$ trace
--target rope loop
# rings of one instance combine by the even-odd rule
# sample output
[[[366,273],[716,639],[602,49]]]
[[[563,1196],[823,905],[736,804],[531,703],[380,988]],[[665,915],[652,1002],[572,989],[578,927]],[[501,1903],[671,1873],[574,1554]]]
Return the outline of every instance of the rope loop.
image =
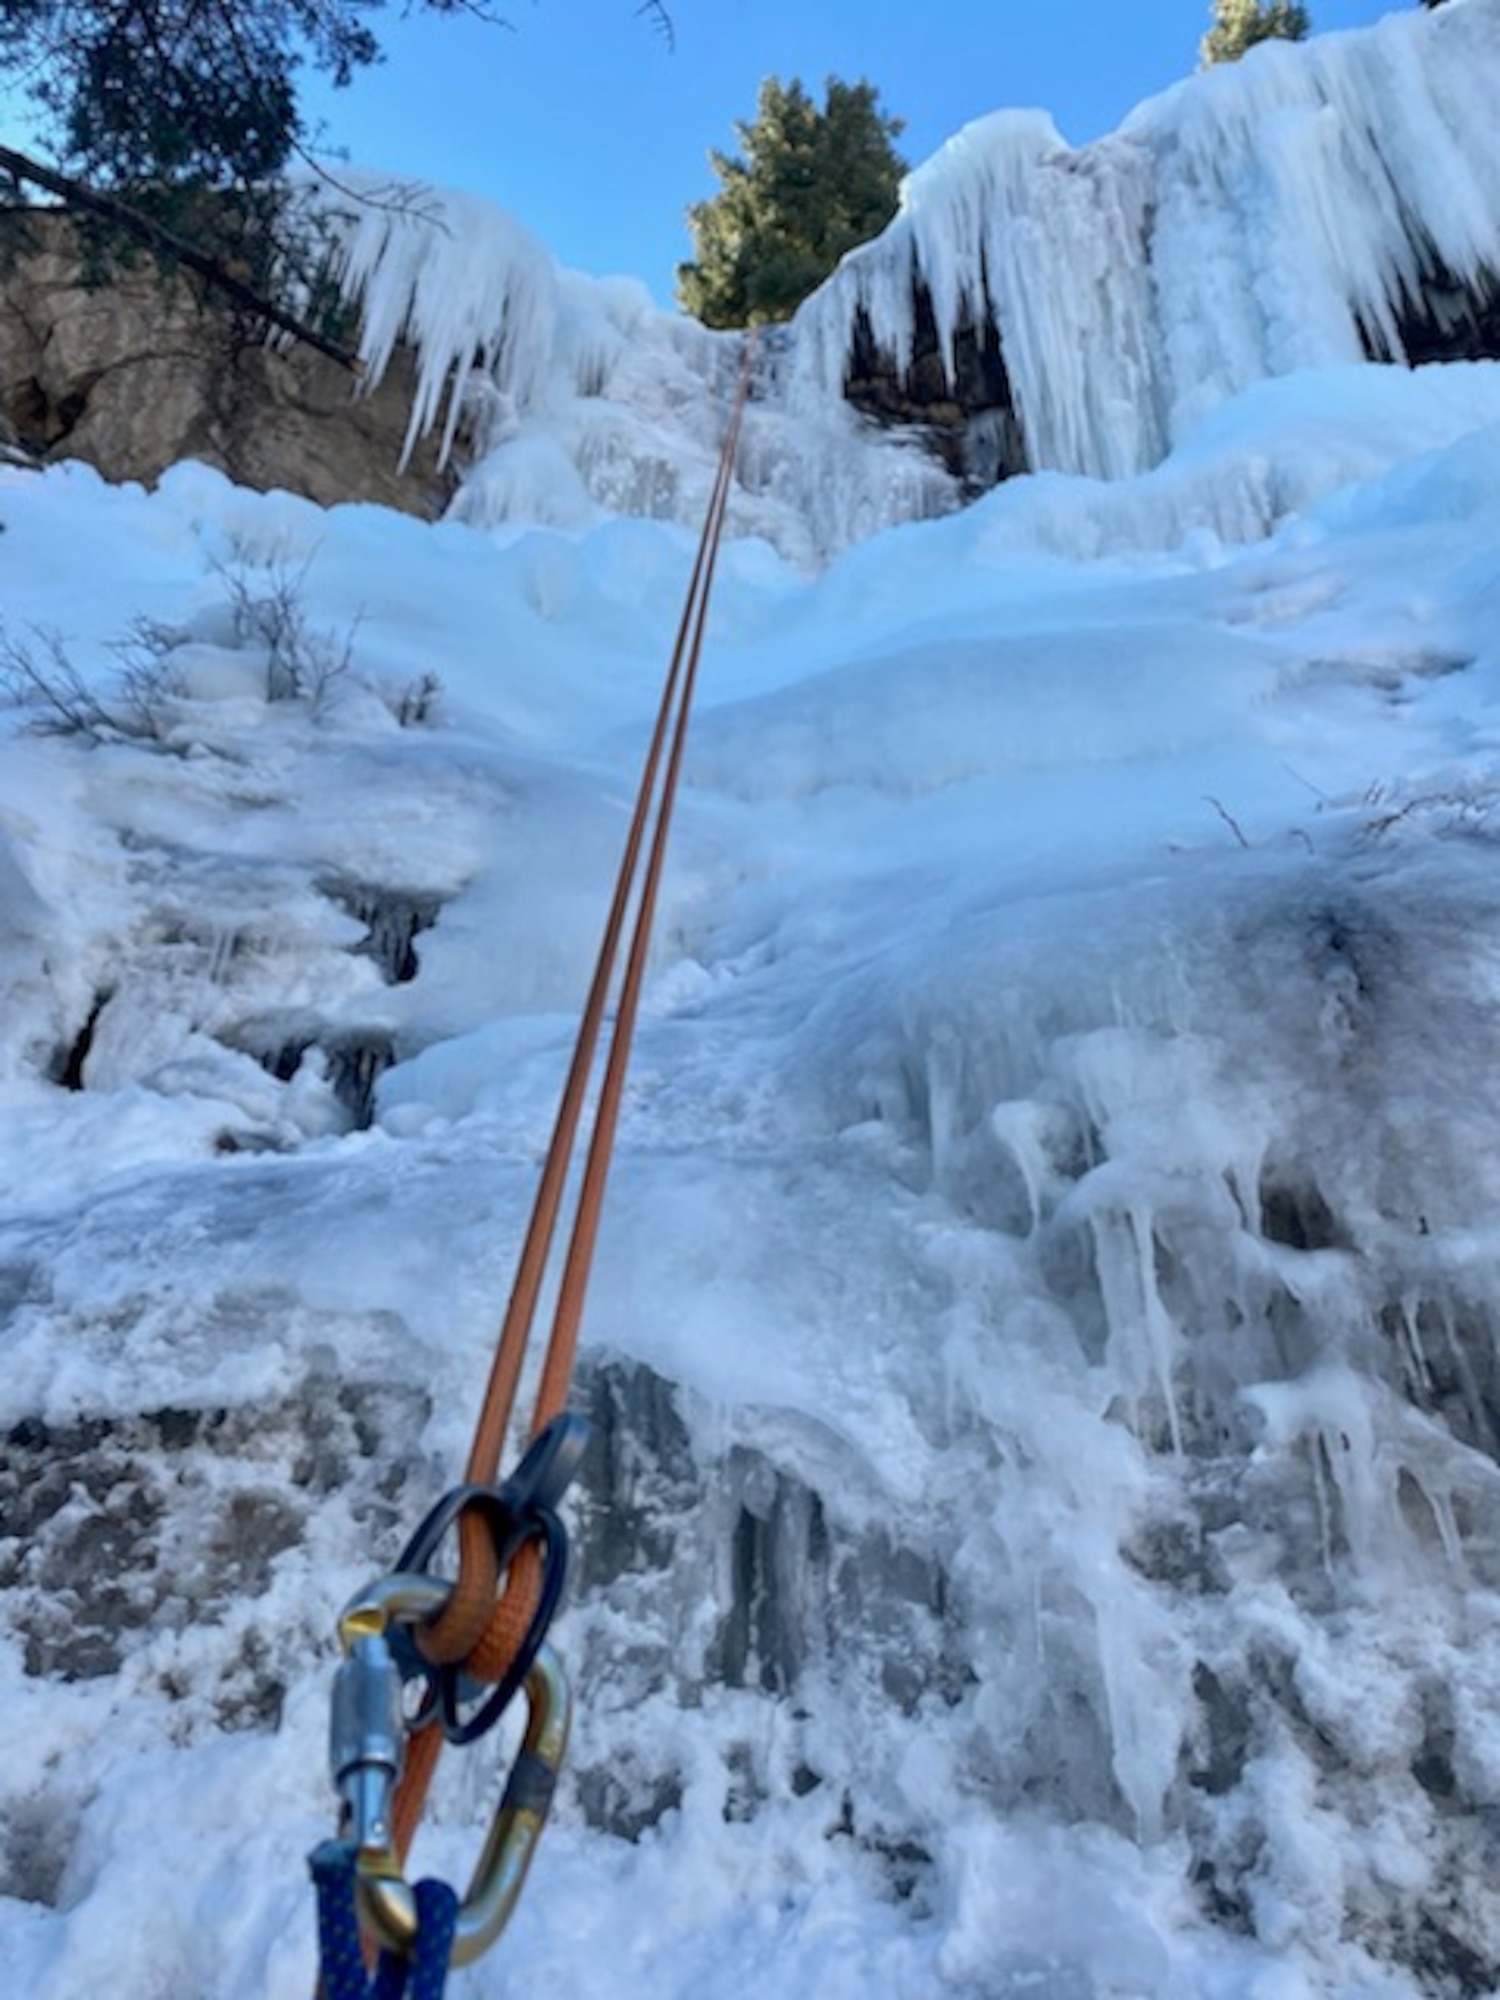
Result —
[[[325,1963],[325,2000],[395,2000],[442,1951],[438,1985],[412,1986],[414,2000],[437,2000],[447,1963],[467,1964],[494,1943],[515,1905],[546,1817],[567,1737],[572,1700],[561,1664],[544,1641],[563,1588],[568,1545],[557,1509],[583,1450],[587,1426],[565,1411],[682,765],[712,586],[751,377],[754,331],[742,351],[739,381],[584,1011],[484,1394],[462,1485],[443,1498],[417,1529],[397,1567],[347,1606],[339,1625],[346,1658],[335,1682],[332,1762],[346,1840],[313,1856]],[[487,1731],[522,1686],[529,1707],[525,1737],[469,1889],[453,1918],[451,1892],[425,1882],[409,1888],[402,1869],[444,1741],[469,1743]],[[509,1480],[495,1483],[573,1165],[573,1153],[613,992],[614,1015],[536,1396],[531,1447]],[[398,1961],[369,1985],[360,1960],[360,1928]],[[458,1540],[457,1574],[450,1583],[427,1568],[450,1530]],[[617,964],[628,921],[631,930],[622,970]],[[406,1694],[421,1686],[413,1714]]]
[[[458,1522],[477,1516],[490,1538],[495,1572],[507,1588],[517,1576],[519,1625],[514,1633],[502,1628],[499,1647],[484,1648],[505,1598],[487,1607],[466,1658],[432,1658],[422,1625],[395,1625],[389,1641],[404,1683],[423,1680],[426,1685],[408,1725],[413,1731],[437,1720],[448,1743],[461,1746],[476,1741],[495,1725],[523,1683],[553,1620],[565,1587],[568,1559],[568,1535],[557,1510],[586,1448],[589,1427],[580,1416],[564,1412],[543,1430],[507,1479],[496,1487],[470,1482],[454,1488],[437,1502],[415,1531],[395,1565],[397,1573],[427,1574],[446,1533]],[[492,1671],[491,1655],[498,1650],[501,1656]],[[489,1682],[493,1690],[474,1705]]]
[[[414,1887],[418,1916],[416,1936],[410,1956],[382,1950],[372,1977],[366,1973],[356,1902],[356,1853],[350,1844],[326,1840],[308,1858],[316,1892],[320,1967],[320,2000],[412,2000],[442,2000],[458,1916],[458,1897],[449,1885],[427,1878]]]

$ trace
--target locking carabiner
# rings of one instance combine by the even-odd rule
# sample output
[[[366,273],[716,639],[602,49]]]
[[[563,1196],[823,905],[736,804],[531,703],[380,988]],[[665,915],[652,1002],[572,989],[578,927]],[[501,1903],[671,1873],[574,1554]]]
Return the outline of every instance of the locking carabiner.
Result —
[[[381,1578],[347,1606],[338,1624],[344,1659],[335,1677],[329,1739],[331,1776],[342,1803],[341,1830],[353,1846],[373,1864],[394,1851],[393,1796],[402,1771],[408,1730],[403,1705],[403,1675],[389,1643],[392,1621],[435,1617],[446,1601],[449,1588],[440,1578],[398,1572]]]
[[[336,1679],[330,1749],[334,1781],[343,1803],[343,1830],[355,1853],[355,1894],[361,1926],[379,1945],[402,1956],[411,1954],[418,1931],[417,1903],[396,1848],[392,1806],[404,1759],[407,1728],[402,1702],[403,1678],[388,1637],[393,1625],[433,1618],[451,1596],[451,1583],[428,1575],[399,1571],[378,1580],[348,1605],[338,1625],[345,1656]],[[524,1736],[460,1908],[449,1963],[463,1965],[481,1956],[496,1941],[516,1906],[543,1829],[567,1745],[572,1702],[565,1671],[550,1646],[540,1645],[523,1681],[529,1712]]]

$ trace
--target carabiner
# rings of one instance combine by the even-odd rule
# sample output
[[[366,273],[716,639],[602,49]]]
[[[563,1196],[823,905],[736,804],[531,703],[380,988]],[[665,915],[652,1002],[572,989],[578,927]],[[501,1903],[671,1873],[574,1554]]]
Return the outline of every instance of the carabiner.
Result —
[[[405,1724],[400,1712],[401,1678],[387,1638],[393,1619],[431,1618],[441,1611],[453,1589],[450,1582],[422,1574],[397,1572],[378,1580],[348,1606],[338,1626],[346,1657],[336,1684],[332,1760],[356,1857],[356,1900],[362,1928],[383,1947],[405,1957],[416,1941],[418,1916],[414,1891],[406,1881],[395,1845],[391,1803],[404,1752]],[[572,1701],[564,1668],[549,1645],[539,1647],[523,1682],[528,1705],[527,1729],[458,1913],[450,1964],[465,1965],[480,1957],[497,1939],[515,1909],[544,1826],[567,1745]]]
[[[523,1684],[531,1661],[543,1641],[562,1598],[568,1567],[568,1535],[557,1509],[576,1472],[589,1436],[589,1425],[574,1413],[562,1412],[533,1441],[520,1463],[499,1487],[470,1483],[453,1488],[433,1505],[396,1560],[397,1572],[425,1575],[445,1535],[460,1517],[470,1511],[483,1521],[492,1542],[497,1570],[503,1574],[527,1543],[539,1548],[540,1581],[534,1611],[505,1672],[488,1691],[471,1681],[460,1666],[428,1659],[413,1628],[399,1625],[392,1635],[392,1650],[405,1683],[425,1685],[412,1727],[438,1717],[447,1742],[464,1747],[493,1728]]]
[[[392,1800],[403,1765],[408,1726],[403,1710],[403,1673],[389,1641],[393,1620],[435,1617],[446,1602],[451,1586],[427,1575],[396,1573],[381,1578],[347,1606],[338,1625],[344,1660],[335,1678],[329,1740],[331,1777],[342,1801],[344,1832],[361,1854],[382,1858],[393,1852]]]
[[[571,1716],[571,1698],[566,1675],[555,1652],[544,1644],[535,1655],[524,1684],[529,1710],[524,1740],[513,1765],[497,1812],[459,1909],[450,1963],[463,1966],[482,1956],[502,1933],[519,1899],[544,1826],[567,1745]],[[383,1947],[409,1955],[416,1937],[418,1918],[414,1892],[399,1871],[360,1856],[356,1877],[356,1897],[363,1925]]]

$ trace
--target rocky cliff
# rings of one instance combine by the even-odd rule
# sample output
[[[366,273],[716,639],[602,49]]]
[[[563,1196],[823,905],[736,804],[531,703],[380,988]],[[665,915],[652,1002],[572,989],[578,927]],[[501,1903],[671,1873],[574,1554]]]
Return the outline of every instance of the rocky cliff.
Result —
[[[80,458],[114,481],[151,481],[183,458],[202,460],[258,491],[285,488],[324,504],[367,500],[429,518],[441,514],[458,487],[460,472],[452,457],[442,466],[435,440],[420,442],[403,470],[403,450],[414,385],[413,356],[401,350],[377,383],[363,385],[335,362],[303,346],[267,346],[258,328],[184,278],[169,279],[149,256],[100,280],[89,274],[75,223],[58,212],[27,210],[0,214],[0,439],[43,461]]]

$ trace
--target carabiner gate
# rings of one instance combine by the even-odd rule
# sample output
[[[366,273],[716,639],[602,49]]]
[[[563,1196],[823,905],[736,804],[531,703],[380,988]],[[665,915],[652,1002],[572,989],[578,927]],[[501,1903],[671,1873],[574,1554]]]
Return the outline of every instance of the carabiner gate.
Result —
[[[342,1803],[343,1830],[352,1845],[375,1866],[394,1855],[393,1796],[403,1768],[407,1727],[403,1709],[403,1677],[387,1637],[394,1618],[434,1617],[448,1598],[449,1585],[425,1575],[394,1573],[378,1580],[346,1608],[338,1628],[345,1657],[335,1678],[329,1740],[331,1774]]]

